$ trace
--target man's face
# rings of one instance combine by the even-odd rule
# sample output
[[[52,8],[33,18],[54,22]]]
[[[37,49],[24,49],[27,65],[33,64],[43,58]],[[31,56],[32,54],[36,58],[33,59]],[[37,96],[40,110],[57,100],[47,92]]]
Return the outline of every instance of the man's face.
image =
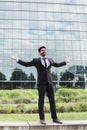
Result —
[[[40,53],[40,54],[42,57],[46,56],[46,49],[44,48],[42,48],[39,53]]]

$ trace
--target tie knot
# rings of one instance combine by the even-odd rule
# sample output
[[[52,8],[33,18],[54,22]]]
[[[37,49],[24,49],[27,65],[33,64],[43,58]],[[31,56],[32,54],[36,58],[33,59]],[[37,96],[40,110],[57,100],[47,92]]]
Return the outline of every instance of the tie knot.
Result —
[[[43,60],[46,60],[48,58],[44,57]]]

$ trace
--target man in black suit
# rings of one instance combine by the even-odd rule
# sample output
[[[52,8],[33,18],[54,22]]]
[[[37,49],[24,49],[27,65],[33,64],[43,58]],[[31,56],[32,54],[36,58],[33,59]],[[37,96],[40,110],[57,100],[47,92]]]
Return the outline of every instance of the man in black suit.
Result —
[[[10,57],[18,62],[16,63],[20,63],[19,64],[27,67],[34,66],[36,67],[38,75],[37,82],[38,80],[37,84],[38,82],[38,95],[39,93],[38,106],[39,113],[40,123],[42,124],[46,124],[45,121],[44,110],[43,105],[44,107],[44,102],[45,92],[47,92],[47,95],[49,100],[51,112],[51,116],[53,120],[53,122],[62,124],[63,123],[58,120],[56,110],[54,97],[53,86],[51,72],[50,73],[51,66],[58,67],[60,67],[66,65],[69,61],[70,63],[70,58],[67,58],[66,61],[60,63],[56,63],[53,59],[49,58],[46,57],[46,48],[45,46],[41,46],[38,50],[38,51],[40,55],[40,57],[38,58],[33,58],[33,60],[28,62],[25,62],[19,59],[15,56]]]

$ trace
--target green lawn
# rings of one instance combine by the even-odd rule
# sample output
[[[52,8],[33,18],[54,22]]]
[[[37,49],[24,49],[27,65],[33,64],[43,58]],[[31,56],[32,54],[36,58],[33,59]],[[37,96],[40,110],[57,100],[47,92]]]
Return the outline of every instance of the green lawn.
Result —
[[[39,121],[39,117],[38,113],[36,114],[33,113],[38,112],[37,103],[38,99],[38,95],[37,90],[32,90],[28,89],[30,90],[0,90],[0,121],[32,121]],[[75,89],[59,89],[56,93],[56,101],[57,111],[60,112],[59,114],[58,112],[58,118],[61,120],[87,120],[87,91],[85,90]],[[52,121],[50,112],[49,114],[45,114],[46,118],[46,121]],[[45,112],[49,112],[49,108],[48,103],[47,105],[48,100],[46,100]],[[31,113],[33,114],[20,114],[21,112]],[[18,114],[4,114],[6,113],[11,113],[13,112]],[[66,113],[61,113],[62,112],[68,112]],[[84,112],[81,112],[79,111],[83,111]],[[1,114],[2,112],[3,114]],[[74,104],[75,103],[77,104]],[[72,112],[73,111],[75,112]]]
[[[7,122],[12,121],[16,121],[14,122],[18,121],[20,122],[23,121],[31,121],[29,122],[35,121],[39,121],[39,117],[38,114],[0,114],[0,121],[9,121]],[[75,112],[71,113],[60,113],[58,114],[58,118],[61,120],[87,120],[87,112],[80,112],[82,113],[78,112]],[[51,121],[51,118],[50,114],[46,114],[45,113],[46,121]]]

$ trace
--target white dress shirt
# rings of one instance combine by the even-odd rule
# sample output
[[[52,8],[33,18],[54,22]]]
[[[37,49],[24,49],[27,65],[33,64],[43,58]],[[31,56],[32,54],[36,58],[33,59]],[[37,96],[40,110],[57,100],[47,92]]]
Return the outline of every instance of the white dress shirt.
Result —
[[[47,65],[47,69],[48,68],[50,64],[49,60],[45,57],[46,59],[45,60]],[[45,67],[45,63],[43,59],[43,57],[41,57],[41,62],[44,67]]]

